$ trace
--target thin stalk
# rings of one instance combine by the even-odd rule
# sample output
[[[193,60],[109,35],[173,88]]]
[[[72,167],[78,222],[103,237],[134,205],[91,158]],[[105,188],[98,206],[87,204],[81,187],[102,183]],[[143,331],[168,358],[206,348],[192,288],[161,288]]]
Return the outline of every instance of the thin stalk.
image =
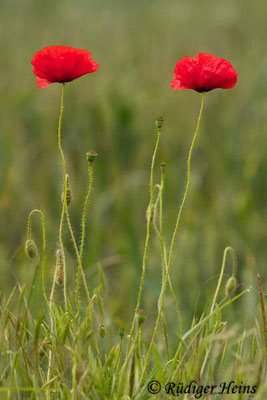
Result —
[[[214,309],[215,305],[218,295],[221,285],[224,273],[226,261],[226,259],[228,252],[231,254],[233,263],[233,267],[232,276],[235,277],[236,271],[236,255],[234,249],[231,247],[229,246],[225,248],[223,258],[220,275],[217,286],[214,296],[210,312],[211,312],[211,314]]]
[[[86,219],[89,202],[90,199],[93,186],[93,162],[88,162],[88,170],[89,182],[88,189],[87,193],[83,210],[82,221],[82,232],[81,239],[80,254],[79,252],[81,261],[83,256],[83,252],[85,237],[85,233]]]
[[[78,248],[74,235],[71,224],[70,219],[68,207],[66,204],[66,216],[67,222],[71,237],[78,265],[78,270],[81,273],[85,289],[88,302],[89,306],[91,305],[91,300],[88,287],[87,284],[85,275],[83,270]],[[78,308],[78,314],[80,309],[79,304],[79,300],[77,304]]]
[[[144,284],[145,273],[146,269],[146,265],[148,249],[150,237],[150,224],[151,226],[150,216],[148,216],[147,220],[145,246],[144,250],[142,266],[142,270],[140,286],[138,294],[137,302],[133,319],[132,326],[130,331],[128,344],[127,348],[126,357],[127,358],[129,352],[134,331],[135,324],[136,318],[136,314],[139,308]],[[149,192],[150,192],[149,208],[148,209],[150,214],[153,203],[153,190],[154,188],[153,183],[154,169],[155,161],[159,145],[161,134],[161,128],[158,128],[158,131],[156,143],[152,158],[150,174]]]
[[[190,184],[191,172],[191,159],[194,147],[198,134],[202,115],[204,106],[204,102],[205,92],[202,93],[202,98],[200,110],[197,122],[196,128],[190,148],[188,157],[187,162],[187,180],[185,192],[182,201],[177,217],[176,223],[171,242],[170,250],[166,272],[165,278],[163,283],[162,290],[160,295],[161,299],[156,322],[151,341],[147,354],[144,367],[137,390],[138,390],[144,379],[145,375],[148,365],[155,338],[157,333],[161,317],[163,306],[165,293],[167,285],[169,273],[171,265],[173,255],[174,245],[177,234],[180,224],[181,217],[188,193]]]
[[[214,309],[209,315],[205,317],[201,320],[189,330],[185,333],[181,339],[182,343],[183,342],[192,334],[200,328],[207,322],[209,321],[209,319],[219,312],[221,311],[249,291],[250,290],[246,289],[231,299],[229,301]],[[178,357],[178,350],[172,360],[174,366],[177,361]],[[173,373],[173,370],[171,370],[171,373]]]
[[[260,307],[263,325],[264,343],[265,357],[267,362],[267,321],[265,309],[264,298],[262,286],[261,277],[260,277],[259,273],[257,274],[258,290],[260,301]]]
[[[67,296],[66,289],[67,283],[66,264],[66,260],[63,242],[62,235],[65,210],[67,208],[66,199],[67,182],[66,181],[66,166],[64,154],[62,149],[61,140],[61,133],[62,121],[64,105],[64,88],[65,84],[63,82],[62,86],[61,97],[60,112],[58,126],[58,146],[61,157],[63,169],[63,203],[60,222],[59,231],[59,241],[62,254],[63,265],[64,273],[64,297],[65,309],[67,309]]]
[[[50,295],[49,304],[49,309],[51,310],[50,319],[50,324],[51,334],[53,334],[54,328],[54,324],[53,317],[52,312],[53,314],[53,301],[56,283],[56,278],[57,272],[55,267],[52,287]],[[52,361],[52,340],[51,342],[51,346],[49,350],[48,361],[47,379],[46,382],[49,382],[51,377]],[[50,392],[48,389],[47,396],[47,400],[50,400],[51,396],[50,397]]]
[[[163,227],[163,194],[165,175],[164,168],[161,168],[161,183],[159,187],[159,193],[158,197],[159,201],[159,207],[160,211],[159,216],[159,230],[154,218],[154,228],[157,235],[159,239],[161,247],[162,269],[162,288],[167,268],[167,255],[165,242],[164,238]],[[180,334],[181,336],[183,331],[182,326],[182,319],[181,314],[172,284],[170,274],[168,277],[168,283],[171,294],[175,307],[179,323]],[[157,208],[156,206],[158,202],[156,200],[155,213]],[[161,294],[158,302],[160,305]]]
[[[60,153],[62,161],[63,171],[63,204],[60,223],[59,232],[59,240],[62,254],[64,273],[64,295],[65,309],[67,309],[67,299],[66,288],[67,284],[66,275],[66,261],[63,243],[62,235],[64,218],[64,214],[66,213],[67,222],[75,252],[78,264],[78,268],[81,272],[89,305],[91,301],[87,285],[80,258],[78,249],[74,235],[71,225],[69,213],[66,198],[67,185],[66,172],[66,164],[64,154],[61,143],[61,134],[62,120],[64,105],[64,82],[62,85],[61,99],[60,112],[58,127],[58,146]]]
[[[79,254],[80,263],[79,266],[77,273],[76,292],[76,297],[78,311],[80,307],[79,302],[79,295],[80,277],[80,273],[82,273],[83,277],[84,284],[86,284],[86,282],[81,263],[82,263],[83,251],[85,239],[85,233],[86,219],[89,202],[90,199],[93,186],[93,164],[92,162],[88,162],[88,169],[89,183],[85,201],[83,210],[82,221],[82,225],[81,244]],[[87,296],[87,298],[89,293],[88,291],[87,284],[86,286],[86,291],[88,292]]]
[[[45,276],[47,260],[46,257],[46,237],[45,222],[44,215],[41,210],[37,209],[33,209],[35,210],[32,210],[28,218],[27,231],[27,236],[29,240],[31,237],[31,221],[32,217],[35,213],[40,215],[41,219],[42,231],[42,246],[43,244],[42,253],[42,286],[43,296],[44,298],[49,311],[51,311],[49,305],[45,289]]]

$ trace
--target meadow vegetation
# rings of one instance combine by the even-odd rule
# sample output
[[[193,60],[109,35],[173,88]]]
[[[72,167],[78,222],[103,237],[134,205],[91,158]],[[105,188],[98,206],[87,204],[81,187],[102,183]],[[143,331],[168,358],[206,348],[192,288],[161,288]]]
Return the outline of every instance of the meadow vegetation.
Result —
[[[0,218],[2,228],[0,232],[0,320],[0,398],[17,399],[62,398],[102,400],[170,398],[162,393],[150,395],[146,383],[154,379],[164,384],[171,381],[188,383],[193,380],[209,385],[232,381],[258,387],[255,399],[266,399],[266,324],[263,311],[266,288],[267,229],[266,184],[267,156],[266,100],[267,96],[267,63],[263,38],[267,33],[264,11],[267,7],[263,0],[257,1],[257,9],[250,1],[198,2],[189,0],[161,2],[84,0],[52,2],[2,0],[0,13],[1,47]],[[40,255],[32,261],[25,254],[28,216],[33,209],[39,208],[45,214],[46,234],[46,260],[45,289],[49,301],[59,246],[58,229],[62,204],[62,167],[57,145],[57,127],[60,103],[60,86],[55,84],[43,90],[37,89],[30,62],[35,51],[52,44],[63,44],[91,50],[100,67],[96,73],[66,85],[62,131],[62,140],[72,193],[69,209],[74,236],[80,238],[82,212],[88,183],[88,163],[86,152],[93,148],[98,154],[94,164],[94,184],[88,208],[83,260],[83,268],[93,303],[89,306],[81,279],[79,297],[80,313],[77,312],[76,285],[77,263],[68,226],[64,223],[63,239],[67,258],[67,311],[62,286],[56,286],[52,310],[44,300],[42,286],[42,229],[40,214],[32,216],[32,234]],[[192,158],[191,185],[175,247],[170,274],[173,292],[167,288],[161,322],[145,375],[141,380],[156,318],[162,282],[161,245],[160,236],[152,225],[141,308],[145,311],[136,315],[137,326],[133,333],[133,343],[127,348],[139,288],[146,230],[150,166],[157,135],[156,117],[163,115],[164,123],[154,170],[154,185],[161,184],[164,161],[163,217],[164,237],[168,249],[186,182],[186,161],[200,106],[201,96],[193,91],[175,92],[169,87],[177,59],[199,51],[211,53],[229,59],[239,73],[239,83],[230,91],[217,90],[206,95],[205,106],[198,139]],[[226,284],[232,273],[235,264],[238,287],[232,294],[225,293]],[[225,395],[227,399],[247,399],[246,393]],[[207,399],[221,399],[220,395],[207,395]],[[177,303],[181,314],[182,324],[177,313]],[[48,375],[48,365],[51,358],[51,370]],[[261,277],[261,285],[257,279],[257,272]]]

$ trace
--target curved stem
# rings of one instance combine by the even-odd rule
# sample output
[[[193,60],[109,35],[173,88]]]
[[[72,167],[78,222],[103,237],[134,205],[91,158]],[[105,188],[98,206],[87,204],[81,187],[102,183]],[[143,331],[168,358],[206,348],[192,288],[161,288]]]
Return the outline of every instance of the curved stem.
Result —
[[[223,258],[221,270],[220,275],[215,293],[212,304],[210,312],[211,313],[213,312],[217,298],[221,285],[225,267],[226,259],[228,252],[231,254],[232,259],[233,263],[233,267],[232,276],[235,277],[236,269],[236,255],[234,249],[231,247],[229,246],[225,248]]]
[[[151,226],[150,216],[148,216],[147,220],[145,245],[143,257],[141,279],[137,302],[133,319],[131,330],[129,335],[129,339],[127,348],[126,357],[127,358],[130,348],[134,330],[136,318],[136,314],[139,308],[144,284],[145,273],[146,269],[146,264],[148,248],[150,237],[150,224]],[[158,133],[155,147],[154,152],[152,158],[150,176],[150,181],[149,188],[150,194],[149,207],[148,209],[151,213],[151,207],[153,204],[153,188],[154,190],[153,184],[154,168],[156,156],[158,150],[161,133],[161,129],[158,129]]]
[[[166,272],[161,293],[161,299],[156,322],[151,341],[147,354],[144,367],[138,386],[137,391],[138,391],[140,386],[143,382],[148,365],[150,356],[156,335],[159,325],[162,311],[163,307],[165,293],[168,280],[169,273],[172,260],[173,254],[174,245],[177,234],[179,228],[180,222],[181,217],[188,193],[190,184],[191,170],[191,159],[195,143],[198,135],[200,124],[201,119],[204,106],[204,100],[205,92],[202,92],[202,98],[201,105],[198,119],[195,132],[193,138],[190,148],[188,157],[187,162],[187,180],[185,192],[182,201],[177,217],[176,223],[171,242],[170,250]]]
[[[50,311],[50,309],[45,289],[45,274],[47,261],[46,256],[46,239],[45,220],[44,215],[41,210],[37,209],[33,209],[35,210],[32,210],[30,214],[29,213],[27,228],[27,236],[29,240],[31,237],[31,220],[33,215],[35,214],[39,214],[41,218],[42,230],[42,240],[43,244],[42,255],[42,286],[43,296],[44,298],[49,311]]]

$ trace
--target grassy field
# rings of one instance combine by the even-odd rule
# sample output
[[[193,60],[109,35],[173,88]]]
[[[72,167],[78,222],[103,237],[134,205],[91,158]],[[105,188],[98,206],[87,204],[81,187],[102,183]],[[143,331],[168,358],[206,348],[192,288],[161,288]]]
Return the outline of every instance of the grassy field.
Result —
[[[162,326],[158,333],[143,388],[135,399],[158,398],[162,395],[149,395],[145,385],[151,376],[164,384],[174,377],[184,381],[196,379],[209,384],[234,380],[260,386],[255,399],[266,399],[266,363],[264,359],[264,337],[257,284],[257,272],[261,276],[264,296],[266,292],[267,226],[267,114],[266,1],[258,0],[256,5],[246,0],[227,0],[223,2],[183,0],[160,1],[94,0],[62,1],[2,0],[0,6],[1,75],[0,80],[0,163],[0,261],[1,321],[3,328],[0,334],[0,399],[44,398],[38,388],[53,388],[52,398],[132,399],[142,372],[157,313],[157,305],[162,283],[160,243],[154,231],[151,236],[145,283],[141,306],[147,312],[147,319],[135,336],[138,347],[133,349],[127,365],[123,364],[127,343],[125,334],[121,353],[117,329],[122,326],[129,334],[139,288],[146,229],[146,211],[149,199],[149,171],[157,134],[155,118],[162,115],[165,121],[155,166],[154,183],[160,183],[160,162],[166,161],[163,224],[168,249],[186,181],[186,160],[202,97],[193,91],[173,91],[170,86],[176,62],[182,57],[206,51],[230,60],[240,76],[238,84],[230,91],[218,90],[208,93],[199,135],[192,161],[192,177],[189,196],[183,215],[170,274],[182,317],[184,334],[193,328],[183,348],[178,320],[170,291],[166,293],[164,313],[168,335],[169,355]],[[95,321],[90,320],[83,291],[81,295],[82,311],[76,316],[74,290],[77,265],[67,224],[64,228],[64,240],[67,257],[67,285],[71,303],[69,313],[64,313],[63,291],[57,288],[53,333],[41,288],[41,262],[38,269],[24,254],[28,216],[32,209],[41,209],[45,214],[47,234],[47,256],[46,291],[51,292],[58,241],[58,227],[61,213],[62,169],[57,144],[57,129],[60,101],[60,85],[56,84],[42,90],[37,88],[30,63],[35,51],[52,44],[62,44],[90,50],[100,67],[97,72],[66,85],[62,134],[63,143],[74,200],[69,207],[74,235],[79,236],[83,202],[88,187],[86,151],[93,149],[99,154],[94,165],[94,186],[89,208],[83,267],[91,294],[99,284],[99,264],[104,272],[105,289],[95,293]],[[238,294],[247,289],[247,293],[198,327],[194,328],[204,315],[209,315],[221,268],[224,250],[228,245],[234,249],[237,257]],[[233,271],[229,256],[217,301],[224,305],[231,297],[225,298],[224,286]],[[42,246],[41,227],[37,216],[33,223],[33,235],[40,251]],[[46,385],[47,364],[51,348],[55,355],[51,383]],[[172,361],[177,349],[182,368],[177,372]],[[97,326],[104,322],[105,338],[96,338]],[[243,396],[226,395],[227,399],[247,399]],[[19,387],[31,387],[32,392],[20,391]],[[100,341],[99,358],[94,340]],[[206,397],[213,400],[225,398],[219,395]],[[36,280],[32,291],[30,286],[36,271]],[[40,343],[47,349],[40,353]]]

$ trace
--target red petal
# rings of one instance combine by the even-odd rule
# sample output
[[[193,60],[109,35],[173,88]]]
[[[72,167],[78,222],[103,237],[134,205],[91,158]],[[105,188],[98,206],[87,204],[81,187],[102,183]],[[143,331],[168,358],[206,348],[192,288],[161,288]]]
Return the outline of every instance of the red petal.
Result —
[[[53,83],[54,82],[51,82],[45,79],[37,77],[36,79],[36,83],[39,88],[42,89],[47,86]]]
[[[192,89],[192,87],[186,85],[179,80],[175,78],[171,81],[171,86],[174,90],[187,89]]]

